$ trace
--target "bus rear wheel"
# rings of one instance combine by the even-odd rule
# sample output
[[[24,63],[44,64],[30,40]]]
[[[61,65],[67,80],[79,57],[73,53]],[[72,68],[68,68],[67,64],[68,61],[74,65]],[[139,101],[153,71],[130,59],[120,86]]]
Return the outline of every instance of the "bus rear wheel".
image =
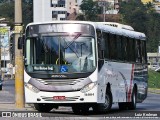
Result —
[[[137,94],[134,88],[132,94],[132,100],[131,98],[132,101],[131,102],[127,102],[119,103],[119,108],[120,110],[124,110],[128,109],[129,110],[135,110],[136,108],[137,96]]]
[[[53,104],[49,104],[41,103],[38,103],[34,104],[35,109],[39,111],[40,112],[48,112],[54,108]]]
[[[106,92],[105,99],[105,103],[99,103],[94,106],[93,107],[93,111],[100,113],[106,113],[107,112],[111,109],[112,105],[112,95],[110,91],[108,89]]]
[[[128,103],[128,109],[131,110],[135,110],[136,108],[137,96],[137,94],[135,90],[133,90],[132,97],[132,101]]]

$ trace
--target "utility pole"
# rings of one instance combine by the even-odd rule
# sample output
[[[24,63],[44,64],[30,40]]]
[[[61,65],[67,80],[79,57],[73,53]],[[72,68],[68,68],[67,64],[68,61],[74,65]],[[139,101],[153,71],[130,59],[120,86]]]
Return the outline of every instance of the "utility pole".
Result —
[[[24,80],[24,74],[23,69],[24,71],[23,58],[23,50],[19,50],[17,46],[18,44],[18,39],[20,36],[23,28],[22,27],[22,0],[15,0],[15,95],[16,107],[19,108],[23,108],[24,106],[24,83],[23,78]]]

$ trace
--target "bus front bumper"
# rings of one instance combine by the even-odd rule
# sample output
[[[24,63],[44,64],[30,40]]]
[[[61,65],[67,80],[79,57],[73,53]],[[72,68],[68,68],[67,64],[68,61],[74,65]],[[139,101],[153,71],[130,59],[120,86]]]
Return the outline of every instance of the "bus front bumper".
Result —
[[[91,90],[87,92],[83,93],[81,91],[65,92],[47,92],[43,91],[35,92],[25,87],[25,102],[28,103],[56,103],[60,104],[67,103],[97,103],[97,87],[95,87]]]

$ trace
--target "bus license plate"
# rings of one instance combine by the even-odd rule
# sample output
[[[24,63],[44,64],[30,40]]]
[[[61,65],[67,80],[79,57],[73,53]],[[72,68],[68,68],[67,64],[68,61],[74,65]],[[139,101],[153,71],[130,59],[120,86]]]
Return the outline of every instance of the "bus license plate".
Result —
[[[56,100],[65,100],[65,96],[53,96],[53,99]]]

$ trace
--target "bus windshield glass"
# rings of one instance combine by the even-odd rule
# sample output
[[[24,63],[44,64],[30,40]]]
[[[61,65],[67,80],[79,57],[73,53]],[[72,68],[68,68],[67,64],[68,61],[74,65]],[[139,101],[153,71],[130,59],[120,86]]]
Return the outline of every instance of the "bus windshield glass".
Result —
[[[46,32],[42,32],[38,33],[34,32],[34,34],[28,36],[26,40],[25,49],[25,63],[26,71],[29,72],[43,72],[52,74],[57,73],[68,73],[66,74],[73,73],[92,72],[94,71],[96,67],[95,40],[95,36],[86,32],[87,33],[84,33],[80,31],[74,33],[74,32],[71,33],[66,31]]]

